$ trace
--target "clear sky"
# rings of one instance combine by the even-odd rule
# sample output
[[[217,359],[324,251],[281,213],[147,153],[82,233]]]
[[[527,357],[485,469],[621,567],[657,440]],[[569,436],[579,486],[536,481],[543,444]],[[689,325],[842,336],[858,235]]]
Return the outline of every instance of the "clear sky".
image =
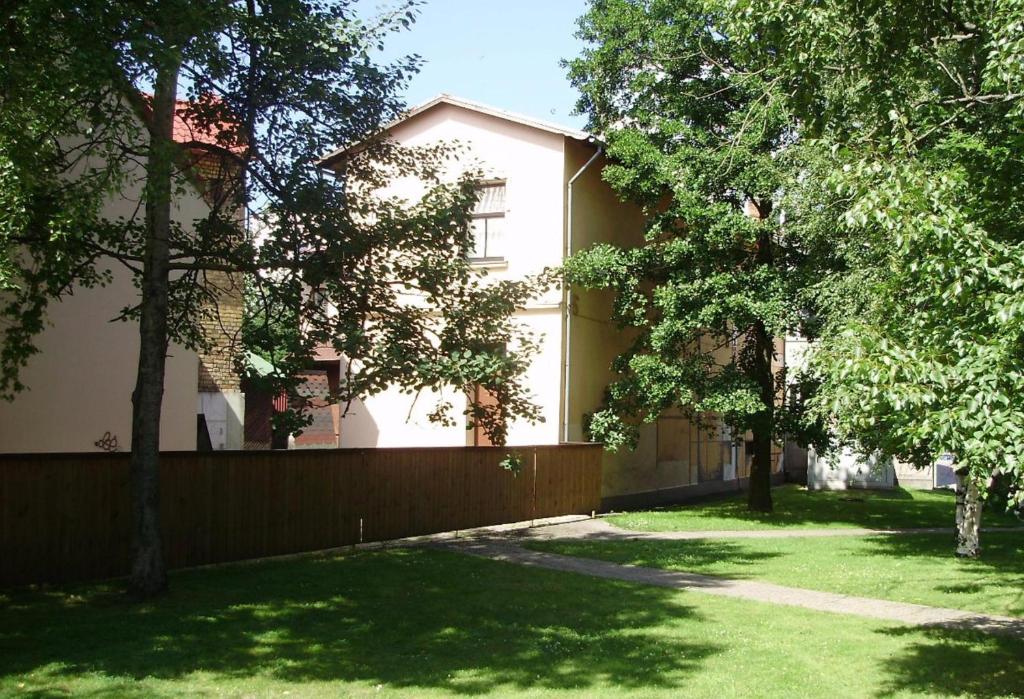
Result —
[[[560,59],[576,57],[581,45],[574,37],[576,19],[585,12],[586,0],[427,0],[410,30],[389,36],[383,59],[418,53],[425,61],[422,71],[412,79],[405,97],[410,106],[415,106],[443,92],[571,127],[582,127],[586,119],[572,114],[577,96],[559,63]],[[365,0],[361,13],[371,14],[392,4],[379,0]]]

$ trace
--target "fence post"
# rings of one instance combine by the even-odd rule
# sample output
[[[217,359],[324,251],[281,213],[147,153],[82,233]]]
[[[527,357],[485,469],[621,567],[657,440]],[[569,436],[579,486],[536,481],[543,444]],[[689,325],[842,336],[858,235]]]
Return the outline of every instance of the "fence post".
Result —
[[[537,480],[538,476],[537,463],[537,448],[533,447],[532,482],[531,520],[531,527],[535,526],[536,513],[537,509]]]

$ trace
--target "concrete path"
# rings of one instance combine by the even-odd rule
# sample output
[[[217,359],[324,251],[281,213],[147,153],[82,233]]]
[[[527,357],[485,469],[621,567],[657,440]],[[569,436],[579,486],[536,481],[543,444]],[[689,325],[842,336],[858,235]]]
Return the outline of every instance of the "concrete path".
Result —
[[[820,537],[837,537],[916,534],[953,534],[953,528],[915,528],[899,529],[835,528],[806,529],[790,528],[751,530],[666,531],[662,532],[636,531],[619,528],[602,519],[578,519],[573,521],[518,530],[517,536],[527,539],[545,540],[556,539],[601,540],[655,540],[660,541],[710,539],[728,539]]]
[[[482,538],[434,545],[467,554],[511,563],[628,582],[704,593],[834,613],[845,614],[921,626],[966,629],[1024,638],[1024,619],[933,607],[796,588],[755,581],[742,580],[629,565],[528,550],[518,546],[506,539]]]

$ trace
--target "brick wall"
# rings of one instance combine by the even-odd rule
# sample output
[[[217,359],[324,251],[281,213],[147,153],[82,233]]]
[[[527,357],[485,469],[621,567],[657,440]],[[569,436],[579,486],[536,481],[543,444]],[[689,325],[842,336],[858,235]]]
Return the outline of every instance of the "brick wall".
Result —
[[[200,281],[216,300],[205,308],[202,324],[205,335],[210,344],[210,350],[199,353],[199,367],[198,390],[204,392],[240,390],[240,378],[235,370],[235,360],[241,351],[241,332],[244,302],[242,275],[237,273],[207,272]],[[222,207],[237,193],[232,168],[219,158],[200,150],[195,152],[191,166],[202,184],[204,196],[213,207]]]
[[[206,272],[205,286],[217,299],[216,304],[208,307],[202,325],[211,346],[208,351],[199,353],[199,392],[209,392],[232,390],[240,390],[240,379],[235,370],[235,358],[241,353],[241,332],[243,312],[243,299],[241,275],[222,272]]]

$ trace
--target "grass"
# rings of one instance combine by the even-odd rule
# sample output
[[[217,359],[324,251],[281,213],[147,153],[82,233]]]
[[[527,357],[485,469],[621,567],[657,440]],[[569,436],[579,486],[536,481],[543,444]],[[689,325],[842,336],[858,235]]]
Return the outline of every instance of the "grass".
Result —
[[[415,549],[283,561],[183,572],[172,576],[172,595],[147,605],[132,605],[105,584],[0,595],[0,695],[13,697],[344,696],[443,696],[716,697],[1019,697],[1024,675],[1024,642],[951,630],[932,630],[532,569],[442,551]]]
[[[610,523],[626,529],[644,531],[729,530],[748,530],[774,528],[841,528],[862,527],[878,529],[939,527],[952,527],[954,522],[954,496],[951,491],[889,490],[808,491],[793,484],[773,489],[774,511],[771,515],[747,511],[745,494],[703,504],[616,515],[607,518]],[[986,526],[1017,526],[1021,523],[1016,517],[1004,513],[987,512],[982,523]]]
[[[951,538],[943,535],[886,535],[866,537],[668,541],[638,540],[630,541],[562,540],[529,543],[531,548],[587,558],[659,568],[766,581],[789,586],[988,613],[1024,617],[1024,532],[987,532],[982,535],[983,557],[974,561],[954,558]]]

